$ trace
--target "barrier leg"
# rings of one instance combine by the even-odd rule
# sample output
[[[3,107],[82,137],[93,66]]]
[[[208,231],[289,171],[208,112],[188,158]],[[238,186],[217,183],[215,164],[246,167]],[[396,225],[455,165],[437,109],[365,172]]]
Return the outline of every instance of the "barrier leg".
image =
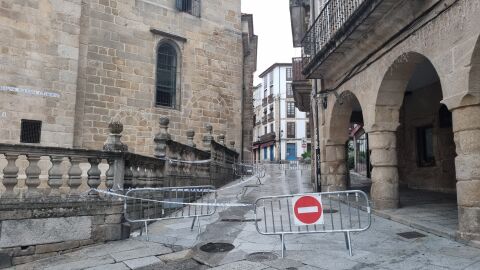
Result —
[[[191,225],[191,230],[192,232],[197,218],[195,215],[193,218],[193,221]]]
[[[281,247],[282,251],[281,252],[281,256],[283,259],[285,254],[286,248],[284,240],[285,236],[282,234],[280,234],[281,242]]]
[[[198,219],[198,235],[200,235],[201,231],[201,229],[200,216]]]
[[[145,228],[146,240],[149,241],[148,228],[148,223],[149,222],[145,221],[144,226]]]
[[[344,232],[346,244],[346,246],[349,251],[349,255],[352,256],[353,256],[351,241],[351,238],[349,230],[348,232]]]

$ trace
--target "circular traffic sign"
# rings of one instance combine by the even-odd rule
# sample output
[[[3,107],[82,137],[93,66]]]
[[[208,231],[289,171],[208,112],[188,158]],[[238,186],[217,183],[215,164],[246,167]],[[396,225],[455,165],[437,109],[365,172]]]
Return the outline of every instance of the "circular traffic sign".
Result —
[[[315,224],[321,219],[323,210],[321,203],[316,197],[310,196],[302,196],[295,201],[294,208],[294,213],[297,220],[302,223],[308,225]]]

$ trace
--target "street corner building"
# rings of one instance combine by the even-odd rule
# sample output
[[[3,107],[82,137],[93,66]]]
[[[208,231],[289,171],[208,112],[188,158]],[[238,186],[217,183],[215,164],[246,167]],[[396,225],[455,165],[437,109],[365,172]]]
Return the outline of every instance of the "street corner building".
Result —
[[[187,129],[197,133],[195,140],[198,145],[206,133],[205,126],[212,125],[214,135],[224,134],[228,144],[234,145],[236,151],[249,155],[251,151],[251,105],[251,94],[256,61],[257,38],[253,32],[253,19],[251,15],[241,13],[240,0],[113,0],[23,1],[7,0],[1,2],[0,29],[2,39],[0,43],[0,143],[16,144],[25,143],[72,148],[100,149],[108,136],[108,123],[119,120],[124,126],[122,141],[135,153],[153,155],[153,137],[158,131],[159,117],[168,117],[170,121],[169,131],[173,139],[185,142]]]
[[[439,194],[445,198],[451,196],[455,197],[458,211],[457,238],[478,243],[480,239],[480,40],[480,2],[465,0],[447,1],[443,0],[429,1],[366,0],[350,1],[340,0],[320,1],[290,0],[293,43],[297,47],[301,47],[302,57],[293,60],[293,73],[299,76],[293,80],[293,90],[297,107],[311,112],[313,120],[312,135],[316,176],[313,184],[323,191],[343,190],[347,188],[351,174],[356,173],[371,179],[370,195],[375,209],[390,209],[407,206],[401,203],[402,193],[409,190]]]

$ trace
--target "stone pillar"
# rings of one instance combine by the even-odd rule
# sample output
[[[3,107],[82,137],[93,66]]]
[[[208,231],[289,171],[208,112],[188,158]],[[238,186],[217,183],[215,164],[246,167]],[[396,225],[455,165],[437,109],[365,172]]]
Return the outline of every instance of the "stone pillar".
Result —
[[[165,117],[161,117],[159,121],[160,127],[160,132],[155,136],[154,141],[156,145],[155,150],[154,156],[158,158],[165,158],[166,156],[167,145],[167,141],[171,140],[171,136],[168,132],[169,118]]]
[[[196,144],[194,142],[195,131],[192,129],[186,131],[187,141],[187,145],[191,147],[196,147]]]
[[[218,143],[224,146],[225,146],[225,134],[221,133],[223,134],[221,134],[217,137],[218,141]]]
[[[399,182],[398,167],[396,145],[396,131],[373,131],[368,133],[369,137],[369,147],[371,151],[370,159],[373,168],[371,176],[372,179],[371,196],[374,208],[379,209],[387,209],[398,208],[399,204]]]
[[[203,138],[203,145],[205,149],[205,151],[210,152],[211,148],[211,143],[214,139],[212,134],[213,132],[213,127],[209,124],[207,124],[206,127],[207,133]]]
[[[116,191],[124,189],[125,163],[124,157],[115,157],[107,160],[109,165],[107,177],[107,188]],[[123,123],[116,121],[109,123],[109,129],[110,133],[103,147],[103,151],[116,152],[128,152],[128,146],[122,143],[121,140],[123,129]]]
[[[345,152],[346,154],[345,144],[331,144],[325,146],[326,158],[324,164],[324,169],[322,172],[324,176],[322,183],[322,191],[326,192],[335,191],[340,191],[346,189],[346,176],[347,170],[346,157]]]
[[[459,222],[458,236],[463,239],[468,240],[480,241],[480,104],[474,106],[462,107],[453,110],[453,129],[457,155],[455,161],[457,184],[456,183]]]

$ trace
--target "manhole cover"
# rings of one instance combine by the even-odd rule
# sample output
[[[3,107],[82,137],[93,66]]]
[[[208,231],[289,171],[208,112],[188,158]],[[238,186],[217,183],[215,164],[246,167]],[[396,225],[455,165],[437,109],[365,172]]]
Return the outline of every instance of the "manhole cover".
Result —
[[[396,234],[404,238],[409,239],[411,239],[425,237],[427,236],[423,234],[415,231],[411,231],[407,232],[399,233]]]
[[[235,248],[234,245],[227,243],[208,243],[206,244],[201,246],[200,249],[201,250],[208,253],[212,253],[227,252],[232,250]]]
[[[246,256],[246,260],[253,262],[257,262],[272,261],[277,259],[279,257],[275,254],[270,252],[258,252],[256,253],[252,253]]]
[[[338,212],[338,210],[332,209],[323,209],[323,213],[325,214],[336,213]]]

